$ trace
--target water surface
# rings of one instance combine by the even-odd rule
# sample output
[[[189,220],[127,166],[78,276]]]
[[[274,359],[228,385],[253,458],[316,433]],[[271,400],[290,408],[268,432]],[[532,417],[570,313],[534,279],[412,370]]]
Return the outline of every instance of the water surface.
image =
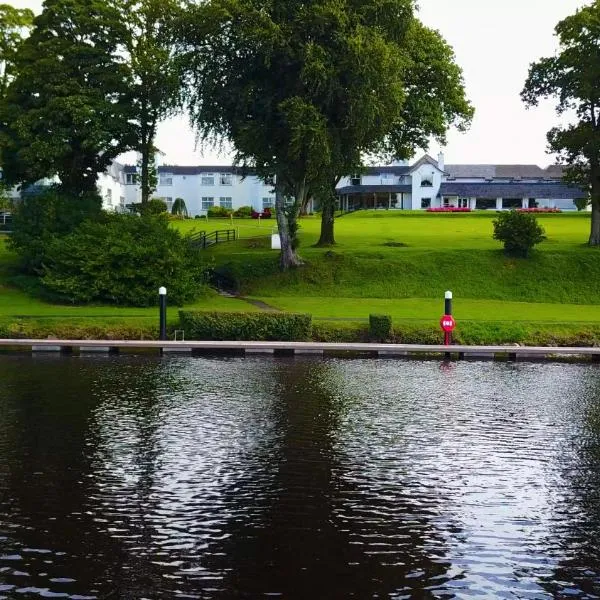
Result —
[[[590,365],[413,362],[390,360],[0,356],[0,598],[309,598],[600,598],[600,369]]]

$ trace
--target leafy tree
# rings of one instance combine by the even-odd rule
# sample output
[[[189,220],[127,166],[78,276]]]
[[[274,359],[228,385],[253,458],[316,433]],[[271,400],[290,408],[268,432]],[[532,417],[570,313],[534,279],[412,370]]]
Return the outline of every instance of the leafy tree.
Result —
[[[348,0],[322,0],[318,2],[298,3],[288,0],[265,4],[263,0],[212,0],[190,12],[185,37],[189,47],[188,64],[192,83],[191,114],[202,138],[213,140],[227,139],[234,144],[237,162],[253,167],[264,180],[275,174],[276,213],[282,248],[280,264],[283,269],[302,263],[294,250],[297,215],[309,190],[330,202],[333,198],[332,190],[340,176],[360,165],[363,154],[400,155],[410,145],[400,131],[411,129],[401,119],[407,115],[408,71],[417,62],[414,30],[422,27],[414,17],[412,0],[369,0],[359,3]],[[457,84],[451,69],[432,69],[426,64],[422,78],[450,77]],[[414,107],[424,122],[429,98],[421,98],[424,108],[417,107],[419,93],[415,93]],[[468,120],[472,110],[462,96],[462,117]],[[454,116],[457,111],[452,96],[449,113]],[[446,51],[434,60],[443,63],[448,55]]]
[[[327,120],[334,126],[327,129],[331,147],[336,149],[330,162],[328,179],[315,187],[322,209],[321,233],[318,245],[325,246],[334,244],[334,210],[337,199],[335,189],[341,177],[360,171],[362,157],[367,154],[384,162],[412,157],[418,148],[427,148],[432,137],[443,145],[449,127],[455,125],[461,130],[466,129],[473,115],[473,108],[466,99],[461,69],[455,62],[454,52],[437,31],[430,30],[414,17],[409,23],[402,39],[395,37],[396,22],[387,23],[388,43],[396,45],[403,56],[403,67],[392,80],[374,79],[377,74],[375,65],[371,65],[352,85],[353,104],[339,103],[327,107]],[[364,127],[369,118],[374,84],[379,98],[386,94],[403,94],[403,100],[395,103],[390,100],[387,105],[396,108],[396,113],[387,115],[375,125]],[[355,69],[353,61],[343,65],[348,53],[343,52],[337,61],[347,71]],[[340,99],[345,93],[343,80],[331,82],[340,87],[337,94]],[[370,24],[375,28],[379,23],[375,18]],[[364,64],[362,57],[357,57],[359,63]]]
[[[0,99],[5,96],[8,85],[14,76],[15,72],[15,61],[18,49],[23,40],[23,35],[28,31],[32,24],[34,16],[33,12],[28,9],[19,9],[7,4],[0,4]]]
[[[106,213],[100,221],[85,221],[70,234],[53,240],[47,252],[42,282],[49,291],[71,302],[104,302],[114,304],[137,306],[149,306],[157,303],[157,291],[160,286],[167,286],[171,302],[180,305],[196,298],[205,291],[204,274],[205,268],[198,253],[178,232],[171,228],[165,215],[147,215],[141,216]]]
[[[180,7],[179,0],[122,0],[127,16],[128,37],[127,48],[132,79],[131,90],[132,119],[135,124],[136,140],[134,147],[141,155],[140,168],[141,203],[147,202],[155,189],[157,183],[154,166],[155,140],[156,132],[159,122],[174,113],[181,104],[182,88],[182,75],[181,62],[176,49],[174,34]]]
[[[515,211],[510,211],[502,212],[493,223],[494,231],[493,238],[504,243],[504,250],[507,255],[526,258],[534,247],[546,239],[544,230],[537,220],[534,214]]]
[[[590,199],[588,198],[579,198],[574,200],[574,203],[578,211],[582,211],[586,209],[589,205],[590,203]]]
[[[536,106],[541,98],[557,98],[557,114],[574,111],[578,122],[566,126],[553,128],[548,134],[549,151],[558,154],[560,161],[567,165],[566,179],[589,189],[591,194],[592,217],[589,245],[600,246],[600,0],[595,1],[558,23],[555,29],[560,45],[560,50],[556,56],[541,59],[531,65],[528,77],[521,95],[527,106]]]
[[[15,61],[16,77],[7,90],[6,100],[0,112],[0,131],[2,135],[4,176],[10,184],[32,183],[43,178],[58,175],[62,189],[72,196],[94,192],[98,173],[104,170],[116,156],[132,146],[129,118],[129,72],[123,58],[127,33],[123,25],[123,16],[112,0],[46,0],[41,14],[35,18],[31,35],[21,44]]]
[[[184,199],[180,198],[175,198],[172,208],[172,214],[177,216],[184,217],[188,217],[188,211]]]

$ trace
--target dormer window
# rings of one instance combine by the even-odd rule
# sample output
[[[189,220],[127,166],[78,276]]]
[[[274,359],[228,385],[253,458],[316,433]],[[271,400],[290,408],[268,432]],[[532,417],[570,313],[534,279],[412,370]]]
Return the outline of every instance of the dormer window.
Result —
[[[351,176],[351,185],[360,185],[361,181],[361,179],[360,174],[355,174]]]

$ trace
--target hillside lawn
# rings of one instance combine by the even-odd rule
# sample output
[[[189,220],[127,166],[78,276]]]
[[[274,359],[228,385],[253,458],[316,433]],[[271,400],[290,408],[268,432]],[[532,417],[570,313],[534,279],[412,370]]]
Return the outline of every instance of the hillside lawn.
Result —
[[[431,214],[379,210],[346,215],[336,220],[336,246],[332,248],[315,248],[321,222],[317,216],[301,218],[300,253],[307,265],[284,275],[277,270],[277,251],[269,249],[270,237],[276,225],[275,220],[229,219],[192,219],[172,222],[182,233],[237,228],[241,238],[238,242],[221,244],[206,251],[206,259],[239,293],[280,310],[311,313],[317,319],[333,320],[366,321],[370,313],[390,313],[396,321],[436,323],[442,313],[444,291],[449,288],[455,293],[454,312],[458,321],[557,324],[600,324],[600,250],[585,246],[589,231],[589,212],[537,216],[548,237],[530,259],[508,259],[502,253],[500,244],[492,239],[494,212],[466,214]],[[95,323],[113,321],[130,326],[155,324],[157,308],[123,308],[108,306],[76,306],[51,304],[28,295],[8,282],[16,260],[0,239],[0,320],[29,319]],[[252,303],[212,294],[185,308],[200,310],[239,311],[259,310]],[[176,326],[177,310],[170,306],[169,323]]]

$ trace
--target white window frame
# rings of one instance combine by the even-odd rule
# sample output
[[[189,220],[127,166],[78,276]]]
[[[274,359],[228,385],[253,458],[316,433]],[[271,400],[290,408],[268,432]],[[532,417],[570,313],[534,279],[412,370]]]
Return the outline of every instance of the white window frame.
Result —
[[[128,185],[136,185],[137,183],[137,173],[126,173],[125,176],[125,184]]]
[[[201,176],[201,185],[204,186],[214,186],[215,184],[215,177],[214,173],[203,173]]]
[[[460,197],[458,200],[458,207],[461,208],[469,208],[469,204],[470,200],[469,198]]]
[[[219,177],[220,185],[223,186],[232,186],[233,184],[233,174],[229,173],[220,173]]]
[[[209,208],[214,207],[214,197],[202,197],[201,203],[202,207],[202,210],[208,210]]]
[[[272,209],[274,208],[274,204],[275,198],[271,196],[272,197],[263,197],[262,200],[262,209],[264,210],[267,208]]]
[[[173,175],[168,173],[164,173],[164,174],[160,173],[162,174],[159,174],[159,185],[162,186],[172,186],[173,184]]]
[[[219,200],[219,205],[221,208],[232,209],[232,197],[220,197]]]

